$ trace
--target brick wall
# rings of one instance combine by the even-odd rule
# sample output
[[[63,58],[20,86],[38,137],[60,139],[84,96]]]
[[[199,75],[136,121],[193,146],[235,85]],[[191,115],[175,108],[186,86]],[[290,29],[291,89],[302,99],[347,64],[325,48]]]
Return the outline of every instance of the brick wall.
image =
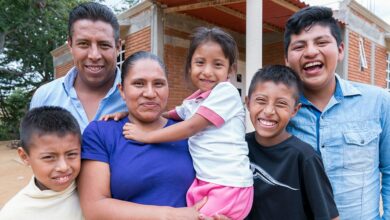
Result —
[[[349,46],[348,50],[349,54],[348,59],[348,80],[370,84],[371,82],[371,44],[372,42],[366,38],[363,38],[366,58],[367,62],[367,68],[363,69],[363,70],[360,68],[361,64],[360,64],[359,41],[359,35],[352,31],[350,32],[349,33]]]
[[[283,42],[276,42],[278,43],[267,44],[269,45],[264,45],[263,50],[263,65],[279,64],[283,65],[285,64],[284,59]]]
[[[169,44],[164,44],[164,60],[169,74],[168,75],[169,86],[170,88],[169,92],[168,109],[171,109],[175,106],[181,104],[183,100],[191,94],[195,89],[191,87],[191,83],[185,80],[184,71],[185,61],[187,54],[188,48],[183,47]],[[164,28],[165,35],[180,38],[185,40],[189,38],[189,34],[170,28]]]
[[[375,85],[380,86],[378,87],[386,88],[386,74],[387,62],[386,64],[387,51],[385,47],[377,45],[376,47],[376,51],[375,68]]]
[[[55,67],[55,77],[56,79],[65,75],[74,65],[73,60],[72,59],[71,61],[64,63]]]
[[[151,32],[150,27],[148,27],[131,34],[126,37],[125,44],[126,44],[125,49],[125,57],[127,57],[136,52],[141,50],[146,51],[151,51]]]

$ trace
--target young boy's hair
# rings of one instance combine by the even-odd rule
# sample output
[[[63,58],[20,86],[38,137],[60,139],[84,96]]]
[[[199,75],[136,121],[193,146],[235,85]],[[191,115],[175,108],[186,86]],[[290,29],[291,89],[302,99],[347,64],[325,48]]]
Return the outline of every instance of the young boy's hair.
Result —
[[[331,9],[327,7],[319,6],[311,6],[302,9],[291,16],[288,20],[285,26],[284,39],[284,51],[287,58],[288,47],[291,41],[291,35],[293,34],[297,35],[304,30],[309,30],[314,25],[320,25],[325,27],[329,27],[332,35],[336,40],[338,47],[342,41],[340,29],[337,22],[333,17],[333,13]]]
[[[119,39],[120,29],[119,24],[117,18],[110,8],[106,6],[99,3],[93,2],[86,2],[79,5],[72,9],[73,10],[69,13],[68,28],[68,35],[70,39],[72,39],[73,31],[73,26],[76,21],[80,20],[85,19],[93,21],[102,21],[107,23],[111,25],[114,31],[115,42],[118,43]]]
[[[76,120],[71,113],[64,109],[60,107],[52,106],[45,106],[41,107],[34,108],[27,112],[23,118],[20,125],[20,145],[28,155],[32,137],[34,135],[55,134],[62,137],[68,134],[73,134],[77,135],[79,139],[81,145],[81,135],[80,128]]]
[[[163,71],[165,76],[167,76],[167,72],[166,67],[162,60],[156,55],[150,52],[142,51],[138,51],[126,58],[122,65],[121,74],[121,81],[123,86],[124,86],[123,81],[124,83],[125,79],[129,73],[129,72],[133,66],[134,66],[137,61],[147,59],[154,61],[155,61],[159,64]]]
[[[194,53],[197,48],[202,44],[208,42],[214,42],[219,44],[225,56],[229,61],[229,71],[233,72],[233,73],[237,71],[238,50],[236,42],[232,36],[226,32],[225,32],[220,29],[215,27],[211,28],[203,27],[197,27],[191,37],[190,45],[189,47],[185,65],[185,76],[187,80],[191,77],[189,77],[191,66],[191,61]]]
[[[295,88],[295,91],[293,95],[296,101],[296,105],[298,104],[299,96],[303,90],[302,82],[298,74],[292,69],[286,66],[282,65],[270,65],[262,68],[258,70],[252,78],[248,92],[248,98],[250,98],[256,87],[258,83],[270,81],[274,82],[276,84],[282,83],[283,84],[290,88]]]

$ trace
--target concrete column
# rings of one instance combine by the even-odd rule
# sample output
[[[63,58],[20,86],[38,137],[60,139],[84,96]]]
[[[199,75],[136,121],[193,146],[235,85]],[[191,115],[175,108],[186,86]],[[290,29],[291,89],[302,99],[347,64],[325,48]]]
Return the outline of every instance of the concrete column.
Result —
[[[164,58],[164,41],[163,43],[164,36],[163,38],[164,34],[163,14],[162,10],[158,5],[154,4],[152,7],[151,29],[151,52],[157,55],[162,59]]]
[[[245,89],[245,94],[247,95],[251,79],[257,70],[262,67],[262,33],[263,14],[262,12],[263,4],[263,0],[247,0],[246,3],[246,66]],[[254,129],[251,122],[249,117],[249,113],[247,111],[246,118],[246,126],[247,132],[253,131]]]

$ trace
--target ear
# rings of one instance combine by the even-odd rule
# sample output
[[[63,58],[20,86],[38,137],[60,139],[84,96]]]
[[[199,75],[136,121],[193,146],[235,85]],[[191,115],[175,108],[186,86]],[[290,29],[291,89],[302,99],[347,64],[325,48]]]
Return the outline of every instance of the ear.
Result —
[[[67,45],[71,53],[72,53],[72,41],[70,37],[68,35],[67,40]]]
[[[125,99],[125,97],[123,89],[123,84],[122,86],[123,81],[121,84],[120,82],[117,86],[119,90],[121,96],[124,101]]]
[[[238,70],[237,63],[238,62],[235,63],[230,66],[228,75],[232,75],[236,73],[237,73],[237,68]]]
[[[339,52],[338,56],[338,60],[339,62],[343,60],[344,56],[344,44],[342,41],[338,47],[338,52]]]
[[[118,56],[121,49],[122,44],[122,40],[119,38],[117,43],[116,44],[116,48]]]
[[[17,152],[20,158],[25,165],[28,166],[30,165],[29,158],[29,156],[22,147],[18,147]]]
[[[294,107],[294,110],[291,116],[291,118],[295,116],[301,107],[303,105],[300,103]]]
[[[250,107],[249,103],[249,99],[248,96],[245,96],[245,105],[247,108],[249,112]]]
[[[287,67],[290,67],[288,60],[288,58],[286,57],[284,58],[285,64]]]

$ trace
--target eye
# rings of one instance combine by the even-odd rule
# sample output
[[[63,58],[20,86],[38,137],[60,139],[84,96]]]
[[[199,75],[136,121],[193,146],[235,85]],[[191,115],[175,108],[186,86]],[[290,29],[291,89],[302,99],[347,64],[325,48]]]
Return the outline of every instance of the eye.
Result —
[[[144,83],[141,81],[136,81],[132,83],[133,86],[137,88],[140,88],[144,86]]]
[[[81,41],[77,43],[77,47],[78,46],[82,48],[85,48],[89,46],[87,42],[85,41]]]
[[[283,108],[287,107],[288,105],[288,103],[284,101],[281,101],[276,103],[276,107]]]
[[[79,157],[79,153],[77,152],[70,152],[72,153],[68,153],[67,156],[69,158],[74,159]]]
[[[259,105],[263,105],[266,104],[266,100],[263,98],[257,98],[256,101],[256,103],[261,104]]]
[[[299,51],[304,49],[304,46],[302,45],[294,45],[291,49],[294,51]]]
[[[223,67],[225,65],[222,63],[216,63],[215,65],[217,69],[218,67],[218,69]]]
[[[320,46],[326,46],[328,43],[328,41],[319,41],[317,44]]]
[[[194,63],[198,66],[200,66],[204,64],[204,61],[202,60],[196,60]]]
[[[55,160],[55,157],[52,155],[45,155],[41,157],[42,160],[47,161],[51,161]]]
[[[155,82],[154,84],[157,88],[161,88],[165,86],[167,84],[165,82],[159,81],[160,82]]]
[[[111,44],[105,43],[104,43],[100,45],[102,49],[108,49],[112,48]]]

